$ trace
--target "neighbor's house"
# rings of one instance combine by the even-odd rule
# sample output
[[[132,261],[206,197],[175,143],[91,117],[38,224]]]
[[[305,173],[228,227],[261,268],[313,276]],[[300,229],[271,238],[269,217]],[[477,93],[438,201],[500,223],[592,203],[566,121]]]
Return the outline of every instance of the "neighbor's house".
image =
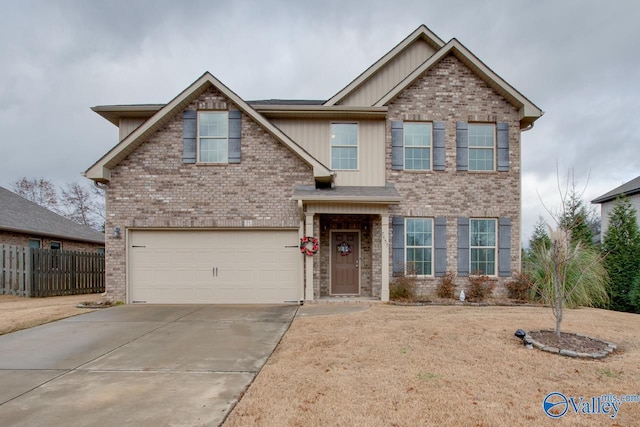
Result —
[[[640,176],[614,189],[591,201],[594,204],[600,204],[601,216],[601,236],[604,236],[609,226],[609,217],[615,207],[617,198],[625,195],[631,205],[636,211],[638,223],[640,226]]]
[[[502,286],[520,267],[521,201],[521,132],[530,129],[543,112],[454,39],[446,43],[423,25],[327,101],[281,100],[245,101],[208,72],[165,105],[122,105],[93,107],[94,111],[119,127],[121,141],[85,172],[86,176],[107,186],[107,291],[110,299],[146,303],[277,303],[335,297],[366,297],[388,301],[390,282],[408,267],[416,268],[421,291],[432,291],[446,271],[456,272],[459,284],[467,284],[469,275],[482,271]],[[318,239],[319,249],[313,256],[313,238],[301,255],[299,243],[305,235]],[[113,237],[114,230],[121,229],[120,238]]]
[[[33,248],[56,249],[89,252],[104,252],[105,242],[104,234],[76,223],[18,195],[0,186],[0,245],[10,245]]]

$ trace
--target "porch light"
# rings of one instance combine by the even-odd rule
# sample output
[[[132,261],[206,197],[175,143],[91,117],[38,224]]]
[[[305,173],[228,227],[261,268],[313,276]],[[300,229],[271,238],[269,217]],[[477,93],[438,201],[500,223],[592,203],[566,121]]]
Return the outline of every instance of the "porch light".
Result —
[[[121,230],[120,227],[115,227],[113,231],[113,236],[114,238],[118,239],[120,238],[120,234]]]

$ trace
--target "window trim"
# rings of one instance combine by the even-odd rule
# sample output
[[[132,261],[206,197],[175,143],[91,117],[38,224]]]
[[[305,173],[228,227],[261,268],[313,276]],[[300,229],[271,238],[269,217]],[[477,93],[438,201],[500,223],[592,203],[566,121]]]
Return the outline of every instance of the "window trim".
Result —
[[[359,141],[360,137],[360,123],[356,121],[343,121],[345,122],[337,121],[333,121],[330,123],[329,142],[329,161],[331,165],[331,169],[336,171],[355,172],[360,170],[360,145]],[[356,167],[353,169],[344,169],[334,168],[333,163],[333,157],[332,153],[334,148],[333,143],[332,134],[333,136],[333,126],[336,125],[355,125],[356,129],[356,145],[341,145],[336,147],[356,147]]]
[[[50,241],[49,246],[50,249],[53,250],[62,250],[63,248],[62,242],[60,241]],[[58,244],[59,246],[60,247],[56,248],[51,247],[55,244]]]
[[[42,247],[42,239],[33,238],[29,238],[28,241],[28,247],[30,248],[41,249]],[[33,242],[37,242],[39,246],[35,247],[31,246],[32,241]]]
[[[196,154],[197,164],[208,165],[225,165],[229,164],[229,110],[197,110],[196,133]],[[225,138],[219,137],[214,137],[208,136],[202,137],[200,134],[200,120],[201,114],[223,114],[226,116],[227,128],[227,133]],[[218,140],[225,139],[227,152],[226,161],[218,162],[209,161],[205,161],[201,160],[201,139]]]
[[[403,170],[410,172],[428,172],[433,171],[433,122],[427,121],[403,121],[403,133],[402,137],[403,151]],[[430,144],[427,146],[408,146],[406,143],[406,136],[407,134],[406,129],[407,125],[414,125],[419,124],[428,125],[430,129],[429,136],[430,136],[429,140]],[[407,148],[426,148],[429,150],[429,154],[428,158],[429,162],[429,168],[425,169],[407,169],[407,159],[406,152]]]
[[[492,122],[469,122],[467,125],[467,140],[468,160],[467,171],[477,173],[487,173],[496,172],[497,168],[497,124]],[[472,169],[471,164],[472,164],[471,155],[472,150],[488,150],[488,147],[480,146],[472,146],[471,141],[471,133],[470,129],[474,126],[491,126],[493,130],[493,144],[491,148],[492,152],[492,169]]]
[[[411,277],[434,277],[435,272],[435,239],[434,218],[430,217],[404,217],[404,271],[405,275],[408,275],[407,270],[407,252],[409,248],[427,248],[431,249],[430,265],[431,265],[431,274],[416,274]],[[408,221],[417,219],[424,220],[428,220],[431,224],[431,246],[409,246],[407,240],[408,228]]]
[[[498,277],[498,264],[499,260],[498,258],[499,240],[498,219],[494,218],[488,218],[477,217],[473,218],[469,218],[469,276],[476,276],[475,271],[472,267],[473,260],[472,253],[473,249],[482,249],[493,248],[494,257],[493,255],[494,272],[492,274],[482,273],[485,275],[491,277]],[[472,241],[473,231],[472,222],[477,220],[486,221],[492,221],[494,224],[494,246],[473,246]]]

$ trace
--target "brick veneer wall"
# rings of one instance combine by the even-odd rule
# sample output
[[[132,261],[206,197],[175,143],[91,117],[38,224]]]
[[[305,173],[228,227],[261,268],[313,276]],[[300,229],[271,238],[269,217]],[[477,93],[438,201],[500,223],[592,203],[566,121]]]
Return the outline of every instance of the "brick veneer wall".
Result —
[[[201,164],[183,164],[182,157],[183,112],[179,111],[170,122],[113,169],[106,194],[107,217],[106,230],[120,227],[123,231],[128,228],[192,228],[211,229],[247,227],[256,228],[298,228],[300,223],[297,204],[291,197],[295,185],[314,185],[313,169],[243,113],[242,118],[242,158],[240,164],[209,165]],[[109,299],[126,301],[126,273],[125,238],[115,239],[108,234],[106,258],[106,286]],[[186,108],[194,110],[200,108],[237,109],[213,87]]]
[[[414,83],[388,104],[388,111],[386,135],[386,180],[394,183],[402,196],[403,201],[390,209],[392,215],[427,217],[445,216],[447,220],[446,228],[447,244],[447,270],[457,272],[457,218],[461,216],[494,218],[511,217],[511,273],[520,269],[520,224],[521,220],[520,145],[519,111],[499,95],[451,54],[418,79]],[[425,172],[396,171],[391,169],[391,142],[390,123],[394,120],[445,121],[446,170]],[[508,172],[465,172],[456,170],[456,121],[498,123],[509,122],[509,158],[510,166]],[[419,280],[419,291],[424,294],[431,294],[439,282],[439,278]],[[498,278],[499,285],[496,294],[504,293],[504,283],[510,278]],[[458,290],[469,283],[467,278],[457,278]]]
[[[51,242],[61,242],[63,250],[90,252],[98,252],[98,248],[104,248],[104,245],[94,243],[74,241],[72,240],[47,237],[29,234],[24,234],[4,231],[0,231],[0,244],[28,247],[30,239],[37,239],[41,241],[41,247],[45,249],[51,248],[50,247]]]

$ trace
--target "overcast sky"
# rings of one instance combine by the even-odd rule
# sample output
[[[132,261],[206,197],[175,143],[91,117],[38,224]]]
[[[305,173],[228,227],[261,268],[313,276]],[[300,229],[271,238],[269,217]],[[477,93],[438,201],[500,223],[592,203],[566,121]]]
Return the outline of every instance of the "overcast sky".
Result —
[[[446,42],[454,37],[546,113],[531,131],[522,134],[523,234],[526,242],[539,215],[546,215],[541,198],[548,207],[558,206],[556,167],[564,178],[571,167],[579,188],[587,185],[584,198],[587,202],[640,174],[640,129],[635,126],[640,115],[640,3],[636,0],[596,0],[372,1],[278,1],[72,0],[20,1],[0,0],[0,186],[8,187],[21,176],[48,178],[58,185],[85,180],[80,174],[117,143],[118,128],[90,110],[90,106],[135,103],[166,103],[208,70],[245,100],[271,98],[328,99],[423,23]]]

